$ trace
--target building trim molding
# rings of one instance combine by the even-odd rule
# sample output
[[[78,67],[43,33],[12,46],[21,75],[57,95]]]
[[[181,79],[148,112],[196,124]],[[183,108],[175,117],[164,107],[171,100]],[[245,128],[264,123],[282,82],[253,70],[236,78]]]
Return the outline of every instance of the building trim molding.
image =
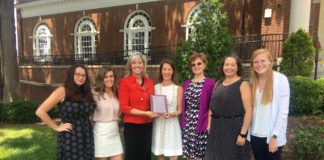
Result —
[[[112,7],[117,6],[129,5],[136,4],[152,2],[159,1],[157,0],[43,0],[39,1],[35,1],[33,2],[16,4],[15,7],[16,9],[20,9],[22,18],[33,17],[43,16],[48,15],[64,13],[70,12],[81,11],[96,9]]]

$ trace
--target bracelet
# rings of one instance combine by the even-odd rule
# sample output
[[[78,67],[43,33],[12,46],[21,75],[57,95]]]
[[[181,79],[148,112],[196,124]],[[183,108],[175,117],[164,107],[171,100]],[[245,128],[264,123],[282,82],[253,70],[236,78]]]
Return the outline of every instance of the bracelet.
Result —
[[[239,134],[242,138],[246,138],[247,136],[247,134],[243,134],[239,133]]]
[[[176,112],[172,112],[176,115],[174,116],[178,116],[178,113]]]

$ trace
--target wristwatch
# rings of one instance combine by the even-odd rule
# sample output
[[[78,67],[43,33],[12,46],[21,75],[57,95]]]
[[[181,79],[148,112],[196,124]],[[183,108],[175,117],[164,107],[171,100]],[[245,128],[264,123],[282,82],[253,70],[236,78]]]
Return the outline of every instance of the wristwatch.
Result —
[[[273,135],[272,137],[273,139],[277,139],[277,135]]]
[[[239,134],[242,138],[246,138],[247,136],[247,134],[245,134],[239,133]]]

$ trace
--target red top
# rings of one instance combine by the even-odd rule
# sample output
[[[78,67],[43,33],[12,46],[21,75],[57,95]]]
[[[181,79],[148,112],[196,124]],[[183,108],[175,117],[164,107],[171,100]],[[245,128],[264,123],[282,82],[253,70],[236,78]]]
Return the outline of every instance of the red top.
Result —
[[[143,116],[131,115],[130,112],[132,109],[136,109],[144,111],[146,111],[150,110],[150,95],[154,95],[154,85],[153,80],[152,80],[148,78],[144,77],[144,86],[142,86],[136,82],[136,80],[135,76],[131,75],[130,76],[122,78],[120,82],[118,94],[119,96],[119,100],[121,112],[125,114],[124,117],[124,122],[134,123],[139,124],[147,123],[151,122],[151,119],[147,117]]]

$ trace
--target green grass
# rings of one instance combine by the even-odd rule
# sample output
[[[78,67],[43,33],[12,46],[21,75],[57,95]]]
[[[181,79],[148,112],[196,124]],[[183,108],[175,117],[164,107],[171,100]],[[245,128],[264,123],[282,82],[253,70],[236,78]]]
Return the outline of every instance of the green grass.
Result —
[[[8,125],[0,126],[0,160],[52,160],[56,159],[56,153],[57,133],[45,125],[29,124],[27,125]],[[152,153],[152,160],[158,159]],[[178,160],[183,160],[180,156]]]
[[[56,159],[56,133],[49,128],[45,126],[37,125],[5,125],[0,127],[0,159],[3,160],[44,160],[48,159],[49,160]]]

